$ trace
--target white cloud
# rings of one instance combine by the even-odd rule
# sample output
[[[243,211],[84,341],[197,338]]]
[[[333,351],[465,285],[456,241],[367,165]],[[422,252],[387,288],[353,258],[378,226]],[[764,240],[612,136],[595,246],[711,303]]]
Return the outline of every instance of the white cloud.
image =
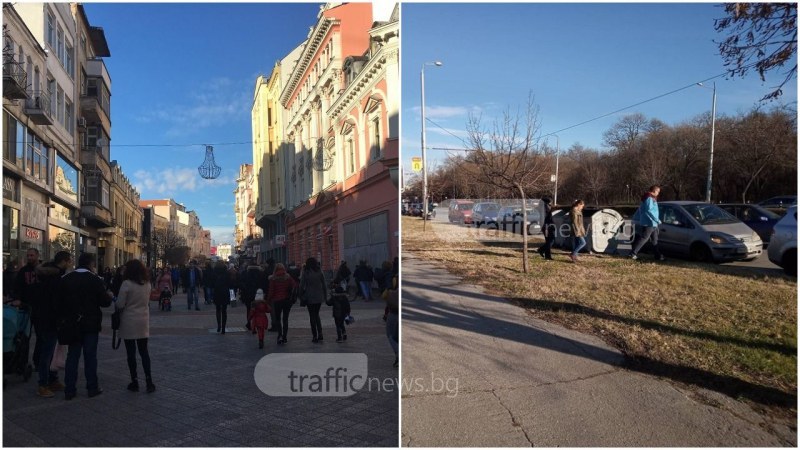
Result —
[[[209,230],[211,233],[211,239],[215,241],[217,245],[223,244],[227,243],[232,245],[234,242],[234,238],[233,231],[234,227],[232,226],[212,226],[202,227],[206,230]]]
[[[173,195],[173,193],[182,191],[193,192],[209,187],[215,187],[228,185],[235,188],[235,179],[228,177],[223,177],[212,180],[206,180],[201,178],[196,168],[184,168],[177,167],[158,170],[139,170],[134,173],[132,178],[132,182],[144,199],[154,195],[168,194]]]
[[[440,119],[447,119],[457,117],[463,117],[466,119],[469,113],[476,114],[481,114],[482,108],[476,105],[470,106],[460,106],[432,105],[430,106],[426,106],[426,117],[433,120]],[[418,117],[421,115],[421,107],[417,106],[411,108],[411,111],[415,113]]]

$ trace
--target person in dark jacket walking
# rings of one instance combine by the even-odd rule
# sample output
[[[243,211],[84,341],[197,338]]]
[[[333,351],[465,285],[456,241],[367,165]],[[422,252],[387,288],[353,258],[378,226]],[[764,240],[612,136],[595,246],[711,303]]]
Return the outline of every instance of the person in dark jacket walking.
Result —
[[[202,284],[202,273],[195,260],[191,260],[188,268],[183,271],[183,283],[184,291],[187,295],[188,310],[191,310],[193,304],[196,311],[200,311],[199,304],[199,289]]]
[[[69,345],[65,368],[65,399],[70,400],[76,396],[76,388],[78,365],[82,352],[84,357],[84,373],[89,397],[95,397],[103,392],[99,385],[97,373],[97,353],[98,339],[102,321],[102,307],[110,307],[112,300],[112,293],[106,290],[102,279],[94,273],[94,254],[82,253],[79,258],[77,269],[62,277],[58,293],[57,306],[58,316],[60,323],[77,321],[80,336],[73,342],[61,342]]]
[[[217,333],[225,334],[227,318],[227,308],[230,303],[230,291],[233,287],[228,269],[223,261],[218,261],[215,266],[212,280],[206,280],[207,283],[213,283],[214,288],[213,293],[213,297],[216,310],[217,329]]]
[[[16,272],[14,295],[15,300],[11,304],[15,306],[23,305],[31,310],[34,303],[35,303],[40,291],[36,273],[36,268],[40,263],[39,258],[40,254],[38,249],[34,248],[29,248],[26,252],[26,264]],[[33,358],[34,364],[38,366],[38,361],[40,354],[40,344],[38,339],[34,347]]]
[[[213,285],[209,281],[213,276],[213,263],[209,261],[206,265],[203,271],[203,280],[204,300],[206,305],[210,305],[213,304]]]
[[[331,297],[326,302],[327,306],[332,306],[332,311],[337,333],[337,338],[336,342],[342,342],[347,340],[346,328],[345,327],[345,318],[351,313],[349,300],[347,295],[342,286],[333,283],[331,287],[332,291]]]
[[[241,279],[241,298],[242,302],[246,307],[246,318],[250,317],[250,311],[251,305],[254,300],[256,292],[259,288],[263,290],[266,283],[265,283],[263,279],[265,275],[257,264],[253,263],[247,266]],[[251,328],[251,324],[249,320],[246,321],[246,327],[249,331]]]
[[[545,239],[544,244],[538,248],[537,252],[546,260],[553,260],[551,250],[553,244],[555,239],[555,228],[552,216],[551,200],[546,197],[541,199],[544,206],[545,213],[542,225],[542,229]]]
[[[374,273],[371,267],[367,264],[366,260],[362,260],[353,275],[362,295],[365,299],[365,301],[371,301],[371,288],[374,277]]]
[[[312,335],[312,342],[317,343],[323,340],[321,320],[319,314],[321,306],[326,300],[328,295],[327,286],[324,276],[316,259],[312,257],[306,261],[305,268],[301,277],[300,290],[299,296],[305,301],[307,306],[310,320]]]
[[[277,344],[287,344],[288,322],[289,314],[293,303],[292,292],[296,289],[298,285],[294,277],[287,272],[283,264],[276,264],[274,274],[269,277],[269,285],[267,297],[267,301],[276,312],[276,322],[275,327],[279,334],[277,340]]]
[[[64,385],[58,381],[58,371],[49,370],[57,342],[57,313],[55,299],[61,278],[72,265],[73,261],[71,254],[66,251],[59,251],[52,262],[44,263],[36,268],[39,291],[32,310],[32,321],[36,331],[37,342],[39,346],[39,357],[37,363],[39,378],[39,386],[36,394],[42,397],[54,397],[53,391],[64,390]]]

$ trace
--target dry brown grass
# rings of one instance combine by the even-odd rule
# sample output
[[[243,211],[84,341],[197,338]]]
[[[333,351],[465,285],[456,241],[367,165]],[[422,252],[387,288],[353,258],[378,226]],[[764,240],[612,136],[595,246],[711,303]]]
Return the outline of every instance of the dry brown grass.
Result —
[[[402,250],[438,263],[469,283],[481,285],[491,293],[511,299],[537,317],[601,337],[624,352],[633,361],[644,362],[644,369],[658,367],[652,372],[667,375],[682,381],[714,387],[719,384],[740,384],[744,386],[727,392],[759,400],[758,395],[786,394],[786,399],[796,398],[797,378],[797,280],[782,276],[767,276],[742,268],[701,264],[672,259],[665,263],[639,262],[612,256],[582,256],[580,264],[572,264],[565,252],[554,252],[555,261],[545,262],[531,249],[531,274],[522,273],[521,238],[502,244],[468,229],[445,223],[429,223],[427,232],[423,233],[421,219],[403,217]],[[773,399],[764,403],[784,403]]]

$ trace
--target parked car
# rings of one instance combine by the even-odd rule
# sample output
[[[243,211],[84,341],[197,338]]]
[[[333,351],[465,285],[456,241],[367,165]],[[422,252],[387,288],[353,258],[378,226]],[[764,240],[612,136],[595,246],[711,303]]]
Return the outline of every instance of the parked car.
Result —
[[[757,232],[762,241],[765,245],[769,243],[775,224],[780,220],[781,216],[758,205],[738,203],[730,203],[717,205],[736,217],[747,225],[752,229]]]
[[[493,202],[482,202],[474,205],[472,209],[472,221],[478,227],[489,225],[496,226],[497,216],[501,206],[500,204]]]
[[[773,235],[767,250],[770,261],[782,267],[787,275],[796,276],[797,272],[797,206],[788,207],[787,213],[775,226],[773,230]]]
[[[658,202],[660,220],[658,246],[663,253],[686,256],[698,261],[719,262],[756,259],[762,252],[763,244],[758,234],[734,216],[716,205],[691,201]]]
[[[449,222],[463,224],[468,223],[472,223],[472,211],[474,204],[474,202],[467,200],[451,200],[448,212],[448,218]]]
[[[517,234],[522,234],[522,208],[521,204],[503,206],[497,213],[497,229],[510,232]],[[526,213],[527,217],[528,235],[535,234],[541,232],[541,215],[537,208],[526,205],[527,212]]]
[[[778,196],[759,202],[758,205],[767,208],[776,208],[785,209],[791,206],[797,205],[797,195],[785,195],[783,196]]]
[[[409,206],[409,215],[416,217],[422,217],[424,212],[422,203],[414,203]],[[438,204],[434,203],[430,203],[428,207],[428,218],[435,218],[435,209]]]

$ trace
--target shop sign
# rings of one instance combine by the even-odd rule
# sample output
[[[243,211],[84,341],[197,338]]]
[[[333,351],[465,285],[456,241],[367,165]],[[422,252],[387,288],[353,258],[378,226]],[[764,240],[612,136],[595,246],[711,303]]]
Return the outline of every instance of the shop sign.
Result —
[[[21,240],[25,242],[37,243],[41,243],[43,239],[43,231],[24,226],[22,228]]]
[[[275,235],[274,239],[275,241],[275,245],[280,247],[285,246],[286,235]]]

